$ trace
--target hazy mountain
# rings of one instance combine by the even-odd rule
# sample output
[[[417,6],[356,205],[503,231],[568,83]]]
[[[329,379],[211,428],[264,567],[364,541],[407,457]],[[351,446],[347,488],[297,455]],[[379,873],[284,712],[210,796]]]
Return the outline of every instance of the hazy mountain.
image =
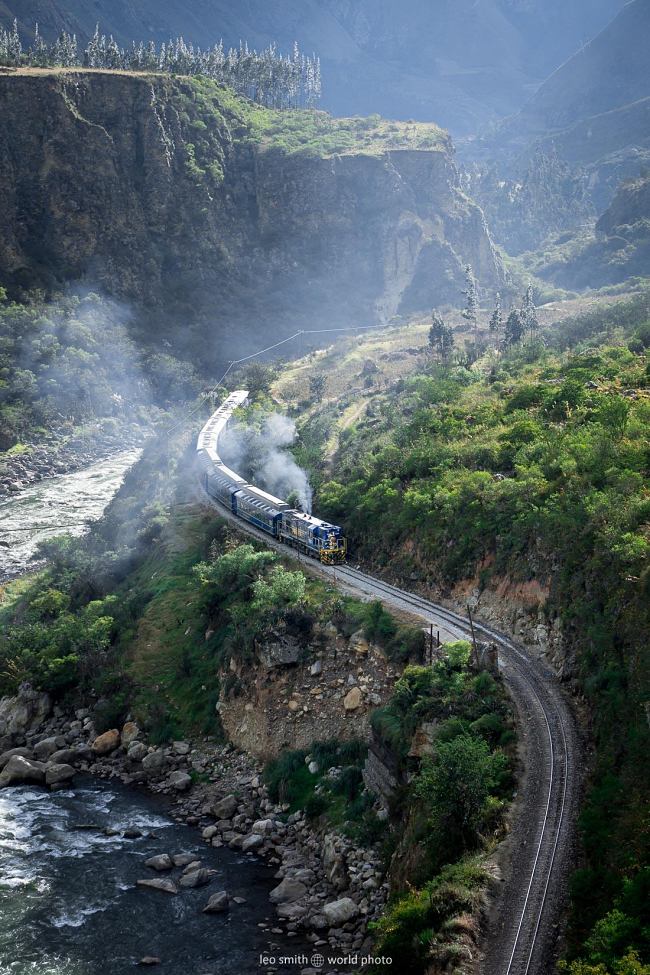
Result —
[[[202,46],[223,38],[230,45],[244,39],[252,46],[263,46],[273,40],[286,49],[297,39],[303,48],[318,51],[323,61],[326,107],[339,114],[374,113],[405,118],[433,119],[458,133],[474,131],[481,124],[517,111],[538,83],[598,31],[622,8],[623,0],[438,0],[276,0],[96,0],[92,4],[79,0],[0,0],[0,23],[8,24],[16,14],[25,27],[37,19],[44,34],[51,35],[63,27],[87,39],[98,20],[105,33],[112,32],[120,43],[152,37],[160,42],[177,33]]]

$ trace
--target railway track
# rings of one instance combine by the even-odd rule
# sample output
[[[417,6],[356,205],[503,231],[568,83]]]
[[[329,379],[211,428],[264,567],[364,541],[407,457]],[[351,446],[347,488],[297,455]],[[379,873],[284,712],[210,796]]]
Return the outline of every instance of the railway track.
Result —
[[[580,740],[573,714],[555,674],[540,660],[528,654],[508,636],[480,621],[473,621],[477,636],[497,644],[500,668],[515,703],[522,756],[522,770],[511,831],[505,843],[508,849],[501,887],[489,915],[479,975],[548,975],[553,971],[573,849],[580,785]],[[241,521],[202,494],[202,502],[208,502],[243,532],[257,538],[298,560],[313,572],[331,577],[337,584],[369,598],[377,598],[396,609],[408,612],[440,630],[442,640],[467,638],[471,633],[469,621],[454,611],[380,580],[348,565],[324,566],[278,543],[264,533]]]

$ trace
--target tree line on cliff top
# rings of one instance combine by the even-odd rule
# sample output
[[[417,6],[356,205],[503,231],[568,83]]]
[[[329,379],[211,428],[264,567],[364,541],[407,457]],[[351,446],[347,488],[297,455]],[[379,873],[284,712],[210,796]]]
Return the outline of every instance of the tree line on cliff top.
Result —
[[[321,98],[321,70],[319,57],[303,55],[296,42],[290,55],[282,55],[273,43],[259,53],[241,41],[239,48],[225,48],[222,40],[206,50],[187,42],[180,36],[158,46],[152,39],[147,43],[134,41],[129,49],[121,48],[112,36],[101,34],[98,25],[85,50],[80,49],[75,35],[62,31],[52,44],[44,40],[36,23],[32,42],[27,48],[23,48],[18,24],[15,20],[11,30],[0,29],[0,64],[11,66],[48,67],[83,67],[116,70],[163,72],[176,75],[203,75],[229,86],[238,93],[270,108],[314,107]]]

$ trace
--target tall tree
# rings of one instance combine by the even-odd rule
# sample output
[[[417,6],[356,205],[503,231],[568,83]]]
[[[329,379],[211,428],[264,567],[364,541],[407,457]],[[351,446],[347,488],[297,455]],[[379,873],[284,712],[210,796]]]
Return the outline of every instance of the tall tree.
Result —
[[[525,333],[525,322],[521,310],[514,309],[509,315],[505,325],[504,346],[509,347],[521,341]]]
[[[475,341],[478,337],[478,315],[479,311],[477,282],[474,275],[472,266],[468,263],[465,267],[465,278],[466,286],[462,293],[465,298],[465,307],[462,312],[462,317],[468,322],[474,333]]]
[[[451,327],[447,325],[440,315],[436,311],[432,311],[432,324],[429,331],[428,340],[432,352],[438,356],[441,362],[447,362],[454,347],[453,333]]]
[[[497,340],[501,334],[503,327],[503,319],[501,303],[501,296],[499,292],[497,292],[495,298],[495,303],[493,312],[489,321],[489,330]]]
[[[532,284],[528,284],[523,298],[521,312],[524,323],[524,327],[530,338],[533,338],[539,329],[539,324],[536,307],[534,299],[534,292]]]

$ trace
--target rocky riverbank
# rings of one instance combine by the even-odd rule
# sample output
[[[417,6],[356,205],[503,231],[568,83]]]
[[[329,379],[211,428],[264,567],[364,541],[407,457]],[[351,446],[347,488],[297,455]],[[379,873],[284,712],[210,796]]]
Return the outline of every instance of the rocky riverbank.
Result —
[[[76,771],[139,786],[169,797],[175,819],[200,829],[204,842],[212,847],[226,847],[260,857],[275,868],[278,883],[269,896],[277,917],[271,932],[296,936],[301,932],[319,949],[328,946],[344,954],[369,951],[368,922],[379,916],[389,891],[377,850],[358,847],[347,838],[296,813],[288,815],[288,808],[271,802],[261,778],[262,767],[230,745],[220,746],[205,740],[200,742],[180,741],[155,748],[133,721],[98,735],[89,709],[80,707],[72,716],[50,702],[49,697],[23,685],[17,697],[0,701],[0,786],[27,781],[53,788],[70,787]],[[172,856],[149,867],[163,876],[150,878],[148,885],[170,894],[179,893],[179,885],[203,884],[200,865],[176,879]],[[229,891],[218,891],[205,906],[212,911],[229,910]]]
[[[100,423],[84,428],[84,432],[53,439],[47,443],[29,443],[22,445],[20,452],[6,453],[0,456],[0,500],[11,496],[44,479],[75,472],[91,465],[117,452],[139,447],[151,431],[149,427],[126,424],[115,424],[111,422],[110,429]]]

